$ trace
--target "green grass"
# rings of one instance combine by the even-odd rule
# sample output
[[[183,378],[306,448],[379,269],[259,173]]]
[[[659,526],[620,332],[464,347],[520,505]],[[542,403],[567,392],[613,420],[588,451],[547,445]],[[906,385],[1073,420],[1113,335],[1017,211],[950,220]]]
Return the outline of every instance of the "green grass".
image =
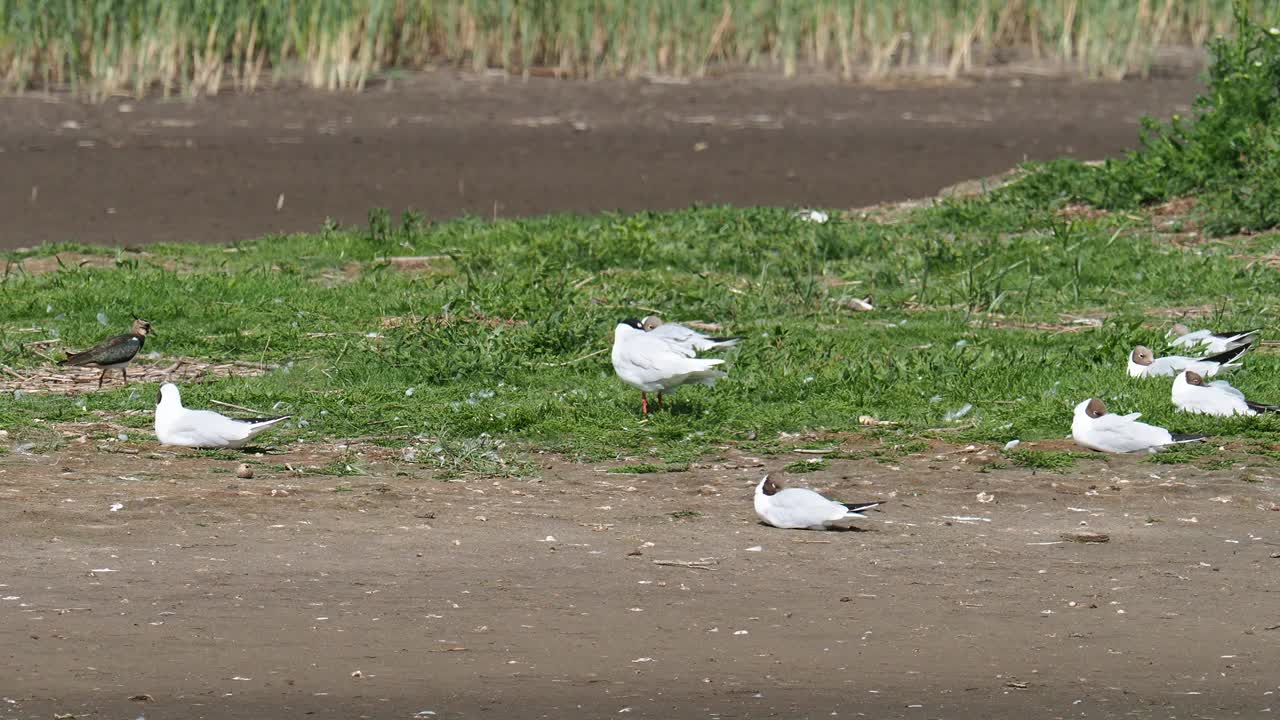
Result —
[[[446,472],[523,473],[522,453],[532,447],[595,460],[640,454],[684,463],[717,445],[759,436],[754,446],[769,447],[780,431],[861,432],[909,452],[922,451],[921,434],[959,442],[1063,437],[1068,430],[1072,405],[1098,395],[1116,412],[1136,412],[1175,431],[1274,438],[1276,419],[1217,419],[1173,413],[1167,380],[1133,381],[1123,373],[1124,355],[1138,342],[1159,348],[1168,321],[1154,313],[1212,304],[1208,325],[1268,326],[1280,296],[1280,275],[1237,259],[1231,242],[1186,251],[1153,241],[1146,222],[1119,215],[1065,224],[1055,214],[1007,201],[965,201],[916,212],[891,225],[837,220],[821,225],[797,221],[784,209],[699,208],[676,212],[491,221],[467,219],[425,227],[395,223],[380,232],[329,230],[214,247],[164,244],[105,268],[71,266],[43,275],[25,275],[16,263],[0,283],[0,363],[20,371],[48,364],[23,344],[53,337],[76,349],[124,327],[135,311],[153,321],[158,333],[146,350],[218,360],[245,359],[281,366],[265,377],[224,379],[185,388],[184,401],[199,408],[214,399],[298,417],[271,438],[366,438],[415,452],[413,461]],[[726,355],[729,378],[713,388],[692,387],[669,396],[669,409],[641,419],[638,394],[615,379],[607,355],[614,323],[654,307],[677,319],[713,319],[745,341]],[[150,415],[119,416],[122,410],[150,410],[155,387],[117,385],[76,398],[32,394],[0,404],[0,425],[18,437],[35,421],[85,421],[100,412],[146,434]],[[1263,401],[1280,398],[1280,363],[1274,354],[1257,352],[1234,382]],[[388,255],[448,255],[454,259],[425,272],[402,272],[384,261]],[[852,292],[875,296],[876,311],[852,314],[835,301]],[[901,423],[894,429],[862,427],[861,414]],[[1107,318],[1101,328],[1078,330],[1073,317]],[[1048,323],[1071,332],[1018,329],[1018,323]],[[9,257],[58,252],[56,245]]]
[[[792,462],[784,466],[784,471],[793,474],[799,474],[813,472],[826,469],[831,465],[827,460],[815,458],[813,459]]]
[[[611,468],[606,472],[614,474],[646,474],[676,472],[686,472],[689,467],[687,463],[676,463],[672,464],[632,464]]]
[[[1107,0],[999,0],[988,3],[887,2],[883,0],[643,0],[622,3],[605,0],[277,0],[87,0],[53,3],[0,0],[0,86],[9,90],[74,88],[96,98],[150,92],[206,94],[225,88],[248,91],[283,80],[298,80],[317,88],[358,89],[379,75],[391,83],[405,70],[444,64],[480,70],[499,67],[514,73],[546,72],[566,76],[701,75],[719,66],[763,68],[794,75],[811,66],[840,72],[845,78],[879,76],[898,68],[942,67],[952,76],[1015,50],[1024,57],[1059,63],[1091,76],[1121,77],[1146,71],[1158,46],[1195,46],[1232,28],[1232,0],[1146,2]],[[1257,2],[1256,17],[1275,17],[1277,2]]]
[[[1067,452],[1045,451],[1021,448],[1017,448],[1005,453],[1014,466],[1038,470],[1059,470],[1069,468],[1073,466],[1077,458],[1090,456]]]
[[[1124,360],[1136,343],[1163,349],[1164,331],[1175,319],[1194,313],[1194,325],[1261,328],[1271,337],[1280,296],[1280,274],[1256,258],[1280,251],[1277,233],[1222,238],[1212,243],[1171,243],[1141,211],[1078,217],[1059,212],[1071,182],[1044,171],[984,198],[946,201],[881,223],[835,217],[826,224],[805,223],[783,208],[694,208],[682,211],[490,221],[470,218],[430,226],[411,213],[397,222],[375,210],[365,231],[328,227],[317,233],[265,238],[224,247],[159,244],[142,254],[58,245],[8,255],[0,284],[0,365],[23,371],[49,364],[26,343],[60,341],[65,349],[87,346],[139,314],[156,324],[147,352],[278,365],[265,377],[224,379],[186,388],[184,401],[199,408],[214,399],[294,415],[272,438],[315,440],[359,437],[401,449],[403,462],[428,465],[443,477],[469,472],[518,475],[535,472],[526,452],[551,451],[582,459],[659,458],[665,471],[735,443],[744,451],[776,455],[797,443],[836,448],[830,440],[793,439],[798,432],[861,434],[881,446],[865,455],[886,460],[928,449],[923,436],[958,442],[1057,439],[1068,434],[1072,407],[1089,396],[1177,432],[1275,441],[1280,420],[1272,416],[1224,419],[1174,413],[1168,379],[1132,380]],[[1150,147],[1122,163],[1151,168],[1166,160],[1212,184],[1233,175],[1250,193],[1271,175],[1260,165],[1235,162],[1212,135],[1216,128],[1253,153],[1280,123],[1271,110],[1254,107],[1244,126],[1217,113],[1273,99],[1280,66],[1280,33],[1248,26],[1232,42],[1217,43],[1208,98],[1234,97],[1184,128],[1186,156]],[[690,387],[668,396],[668,408],[642,419],[636,392],[615,379],[607,354],[616,322],[656,311],[675,319],[713,320],[745,341],[725,355],[729,377],[713,388]],[[14,444],[32,442],[42,450],[62,442],[51,424],[108,417],[131,429],[146,429],[155,388],[135,384],[73,398],[19,393],[0,406],[0,422]],[[1264,349],[1250,354],[1232,382],[1252,398],[1280,402],[1280,358]],[[23,258],[66,250],[104,254],[116,260],[101,267],[68,263],[47,274],[26,274]],[[1073,454],[1011,451],[1009,461],[1032,468],[1065,468]],[[1156,456],[1156,462],[1187,462],[1208,447],[1187,445]],[[841,299],[874,296],[875,311],[851,313]],[[432,256],[423,269],[399,270],[393,256]],[[320,470],[335,476],[363,472],[352,463],[339,461]],[[1228,217],[1241,206],[1208,204],[1208,221]],[[1261,62],[1267,73],[1240,75],[1241,63]],[[795,473],[824,465],[800,461],[786,467]],[[897,424],[863,427],[861,415]]]

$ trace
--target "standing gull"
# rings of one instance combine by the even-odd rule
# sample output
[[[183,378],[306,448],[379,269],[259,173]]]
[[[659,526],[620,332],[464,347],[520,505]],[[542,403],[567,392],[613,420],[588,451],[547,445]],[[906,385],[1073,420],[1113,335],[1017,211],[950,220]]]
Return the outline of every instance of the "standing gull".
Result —
[[[1100,399],[1092,398],[1079,403],[1075,408],[1071,429],[1072,439],[1081,446],[1101,452],[1122,453],[1145,451],[1153,452],[1168,445],[1202,440],[1204,436],[1175,435],[1163,428],[1136,421],[1142,413],[1133,413],[1121,416],[1108,413],[1106,406]]]
[[[881,501],[847,504],[830,500],[815,491],[803,488],[783,488],[772,480],[766,474],[757,486],[754,499],[754,508],[761,520],[771,526],[783,529],[800,529],[821,530],[846,527],[851,519],[865,518],[861,511],[882,505]]]
[[[626,319],[616,325],[612,353],[612,363],[618,378],[642,391],[642,413],[648,415],[647,393],[656,391],[658,395],[658,408],[662,407],[662,394],[673,390],[683,384],[704,384],[711,385],[728,374],[713,368],[725,360],[695,358],[692,350],[645,332],[640,322],[633,319]]]
[[[1238,346],[1221,353],[1200,358],[1192,358],[1181,356],[1167,356],[1156,359],[1149,348],[1139,345],[1131,353],[1128,359],[1128,374],[1132,377],[1156,377],[1171,376],[1183,370],[1190,369],[1207,376],[1215,375],[1220,371],[1233,369],[1240,366],[1235,361],[1252,347],[1251,345]]]
[[[267,419],[255,419],[237,420],[209,410],[193,410],[183,407],[178,386],[166,382],[159,391],[155,413],[155,431],[158,441],[165,445],[205,448],[240,448],[256,435],[290,417],[284,416]]]
[[[93,366],[103,369],[97,386],[101,389],[108,370],[120,369],[125,382],[127,382],[127,366],[136,356],[142,348],[146,337],[153,332],[149,322],[139,319],[135,319],[128,334],[110,337],[88,350],[77,353],[67,353],[67,357],[58,365]]]
[[[650,315],[641,320],[642,328],[654,336],[663,338],[684,348],[699,352],[735,346],[742,339],[738,337],[711,337],[683,325],[672,323],[664,323],[658,316]]]
[[[1222,380],[1206,382],[1202,375],[1192,370],[1185,370],[1177,376],[1172,387],[1172,401],[1180,411],[1215,416],[1245,415],[1249,416],[1272,412],[1280,412],[1280,405],[1263,404],[1248,400],[1241,391]]]

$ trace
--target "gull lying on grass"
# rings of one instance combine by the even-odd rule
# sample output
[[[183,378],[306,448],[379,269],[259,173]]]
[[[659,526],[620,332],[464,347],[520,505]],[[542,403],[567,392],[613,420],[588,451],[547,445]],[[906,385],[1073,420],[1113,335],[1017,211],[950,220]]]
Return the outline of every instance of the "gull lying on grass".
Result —
[[[1225,381],[1220,380],[1207,383],[1202,375],[1192,370],[1187,370],[1177,375],[1172,387],[1172,401],[1179,411],[1216,416],[1244,415],[1249,416],[1272,412],[1280,412],[1280,405],[1262,404],[1247,400],[1242,392]]]
[[[1169,343],[1171,347],[1180,347],[1188,349],[1202,347],[1208,354],[1217,354],[1244,345],[1249,345],[1255,341],[1260,329],[1236,332],[1216,332],[1206,329],[1191,331],[1186,325],[1179,323],[1174,325],[1168,335],[1173,338]]]
[[[1082,446],[1100,452],[1123,453],[1144,451],[1153,452],[1165,446],[1202,440],[1204,436],[1174,435],[1166,429],[1136,421],[1142,413],[1133,413],[1121,416],[1108,413],[1105,404],[1096,397],[1080,402],[1075,408],[1071,429],[1073,441]]]
[[[754,509],[763,522],[776,528],[821,530],[846,528],[851,520],[866,517],[859,512],[882,505],[882,501],[848,504],[832,501],[811,490],[803,488],[782,488],[766,474],[757,486],[754,499]]]
[[[664,323],[658,316],[651,315],[644,318],[641,322],[642,328],[647,332],[656,337],[660,337],[668,341],[695,352],[699,352],[735,346],[742,338],[737,337],[711,337],[683,325],[672,323]]]
[[[618,378],[642,391],[642,414],[648,415],[647,392],[658,392],[658,408],[662,407],[662,394],[684,384],[704,384],[711,385],[728,374],[712,368],[723,363],[723,359],[700,359],[694,357],[694,351],[644,331],[640,321],[627,318],[616,325],[612,353],[612,363]]]
[[[267,419],[234,419],[212,411],[183,408],[178,387],[171,383],[166,383],[160,387],[155,414],[155,433],[161,444],[200,448],[240,448],[256,435],[289,418],[285,416]]]
[[[57,365],[94,366],[102,369],[98,384],[101,389],[108,370],[121,369],[123,380],[127,382],[127,367],[143,347],[145,338],[152,333],[150,322],[135,318],[129,333],[108,338],[90,349],[79,353],[67,353],[67,358],[61,361]]]
[[[1152,351],[1147,347],[1139,345],[1131,353],[1128,360],[1128,374],[1132,377],[1156,377],[1171,376],[1183,370],[1191,369],[1206,376],[1212,376],[1221,371],[1229,370],[1239,367],[1239,363],[1233,363],[1253,346],[1249,345],[1239,346],[1217,354],[1199,358],[1192,358],[1181,356],[1168,356],[1160,358],[1154,358]]]

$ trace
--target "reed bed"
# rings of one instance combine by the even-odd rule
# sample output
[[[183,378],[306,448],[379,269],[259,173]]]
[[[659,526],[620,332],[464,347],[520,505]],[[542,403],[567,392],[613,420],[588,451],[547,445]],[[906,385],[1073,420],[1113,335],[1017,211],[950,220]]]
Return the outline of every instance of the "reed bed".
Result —
[[[1159,47],[1197,47],[1232,28],[1232,0],[583,0],[73,0],[46,3],[0,0],[0,89],[9,92],[68,89],[95,98],[152,93],[197,95],[229,90],[249,92],[266,85],[289,81],[329,90],[357,90],[378,75],[438,65],[566,77],[701,76],[719,69],[759,69],[794,76],[812,70],[836,72],[848,79],[875,78],[902,71],[955,76],[1014,58],[1056,65],[1086,76],[1115,78],[1147,72]],[[1280,1],[1256,2],[1250,13],[1262,19],[1279,17]]]

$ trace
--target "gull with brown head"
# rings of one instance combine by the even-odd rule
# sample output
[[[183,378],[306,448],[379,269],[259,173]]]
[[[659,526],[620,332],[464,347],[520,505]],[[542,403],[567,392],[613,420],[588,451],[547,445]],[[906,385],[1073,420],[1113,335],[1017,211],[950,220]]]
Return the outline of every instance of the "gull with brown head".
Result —
[[[759,518],[766,524],[783,529],[800,529],[823,530],[848,528],[851,520],[866,518],[860,512],[881,505],[882,501],[858,503],[842,503],[830,500],[815,491],[804,488],[783,488],[766,474],[757,485],[754,500],[754,508]]]
[[[1079,445],[1096,451],[1114,453],[1153,452],[1169,445],[1202,440],[1204,436],[1176,435],[1163,428],[1138,421],[1142,413],[1132,413],[1125,415],[1110,414],[1102,400],[1092,397],[1075,406],[1071,428],[1073,440]]]
[[[659,337],[683,348],[698,352],[703,352],[725,348],[729,348],[736,345],[742,338],[729,336],[719,337],[709,336],[683,325],[675,323],[665,323],[657,315],[648,315],[641,322],[642,328],[648,333],[655,337]]]
[[[1203,375],[1193,370],[1186,370],[1178,374],[1174,381],[1171,394],[1173,403],[1180,411],[1215,416],[1225,416],[1240,415],[1249,416],[1273,412],[1280,412],[1280,405],[1258,403],[1247,399],[1244,393],[1223,380],[1207,382]]]
[[[1234,369],[1239,366],[1238,359],[1253,346],[1245,345],[1230,349],[1224,352],[1199,358],[1193,358],[1181,356],[1167,356],[1156,359],[1151,349],[1138,344],[1129,355],[1127,368],[1129,376],[1137,378],[1144,377],[1168,377],[1188,368],[1207,376],[1211,376],[1223,371]]]
[[[259,419],[234,419],[213,411],[188,409],[183,406],[178,386],[165,382],[158,394],[153,426],[160,444],[199,448],[240,448],[255,436],[289,418],[289,416]]]
[[[616,373],[621,380],[642,392],[642,412],[646,417],[648,413],[647,393],[656,391],[658,395],[658,407],[662,408],[662,395],[686,384],[702,384],[711,385],[728,374],[713,368],[725,362],[721,359],[697,359],[693,350],[668,341],[645,331],[640,321],[627,319],[618,323],[615,329],[611,360]]]

